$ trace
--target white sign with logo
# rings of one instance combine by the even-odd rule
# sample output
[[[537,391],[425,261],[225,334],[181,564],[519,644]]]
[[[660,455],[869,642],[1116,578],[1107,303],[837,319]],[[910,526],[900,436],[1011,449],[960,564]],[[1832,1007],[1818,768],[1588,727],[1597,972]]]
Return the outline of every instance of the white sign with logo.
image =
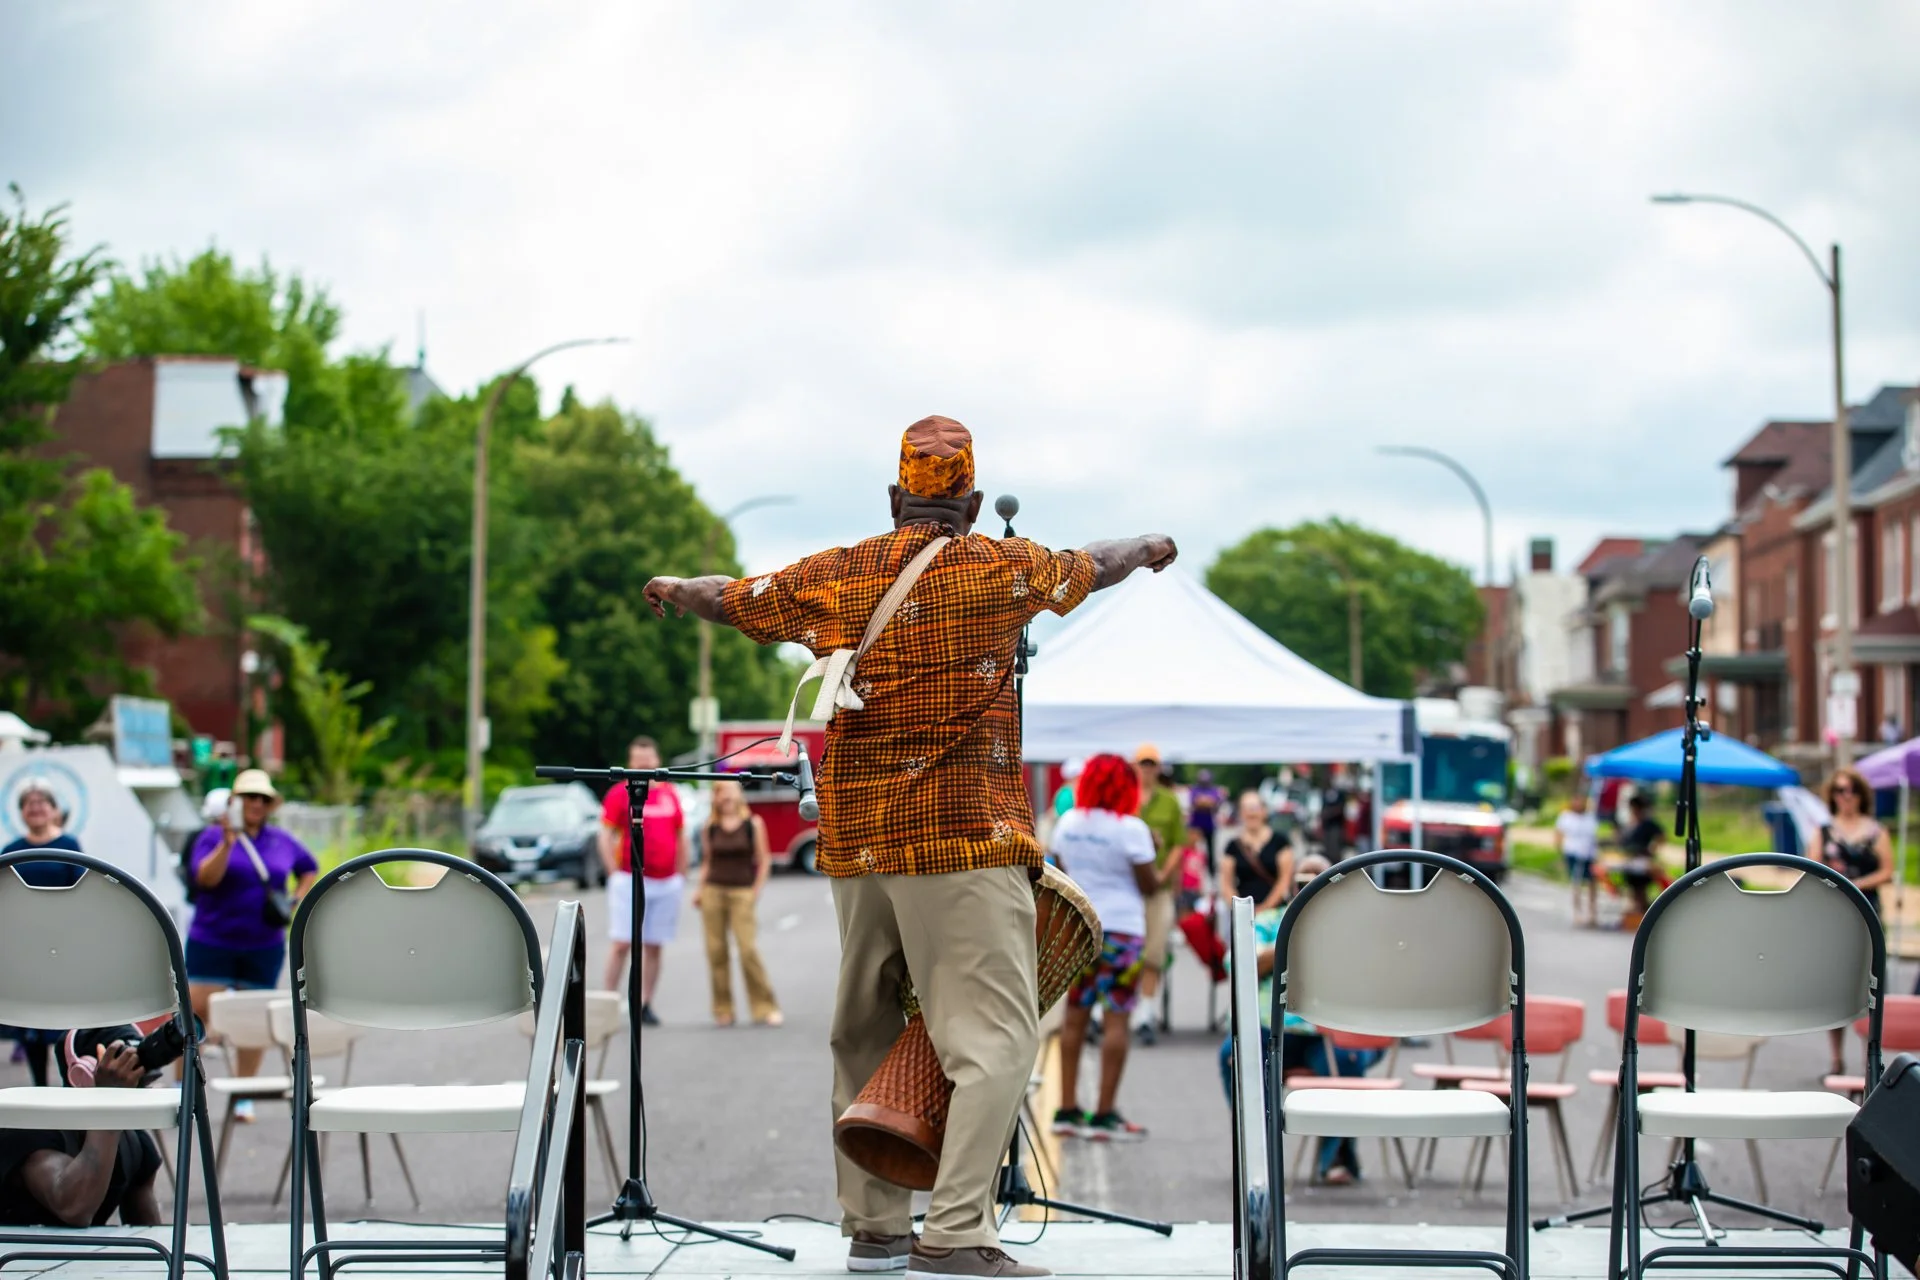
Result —
[[[157,835],[153,820],[135,792],[121,781],[112,755],[102,746],[73,746],[0,753],[0,846],[26,834],[19,810],[19,795],[31,781],[48,787],[56,796],[65,832],[76,837],[84,853],[118,867],[151,890],[184,927],[186,909],[184,891],[176,871],[177,858]]]

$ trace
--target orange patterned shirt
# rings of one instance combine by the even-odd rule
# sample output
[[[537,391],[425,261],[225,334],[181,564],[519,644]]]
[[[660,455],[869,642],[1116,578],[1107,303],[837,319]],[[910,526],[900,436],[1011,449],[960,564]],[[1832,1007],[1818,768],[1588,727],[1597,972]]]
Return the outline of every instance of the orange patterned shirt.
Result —
[[[1043,862],[1025,783],[1013,678],[1017,639],[1023,626],[1044,608],[1065,615],[1092,591],[1097,571],[1092,558],[1080,551],[1053,552],[1024,539],[995,539],[975,533],[952,541],[936,555],[856,670],[854,685],[865,709],[840,709],[830,722],[815,779],[821,815],[816,865],[826,875],[931,874]],[[726,621],[760,643],[798,642],[818,655],[857,646],[880,599],[911,558],[944,529],[926,522],[809,557],[772,575],[728,583],[722,597]]]

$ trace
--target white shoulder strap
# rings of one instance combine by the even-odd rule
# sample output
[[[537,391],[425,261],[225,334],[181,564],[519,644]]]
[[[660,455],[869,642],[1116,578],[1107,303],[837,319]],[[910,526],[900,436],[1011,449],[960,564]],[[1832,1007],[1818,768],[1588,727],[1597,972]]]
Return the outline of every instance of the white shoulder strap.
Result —
[[[778,748],[783,756],[791,750],[793,730],[801,688],[810,680],[820,677],[821,683],[809,718],[818,721],[830,720],[837,709],[862,710],[864,703],[852,687],[857,661],[873,645],[931,561],[952,539],[943,535],[932,540],[907,563],[883,596],[871,617],[857,649],[837,649],[810,664],[801,677],[789,709]]]
[[[260,879],[271,888],[273,884],[272,878],[264,862],[250,838],[242,831],[236,837],[238,843],[244,848]]]

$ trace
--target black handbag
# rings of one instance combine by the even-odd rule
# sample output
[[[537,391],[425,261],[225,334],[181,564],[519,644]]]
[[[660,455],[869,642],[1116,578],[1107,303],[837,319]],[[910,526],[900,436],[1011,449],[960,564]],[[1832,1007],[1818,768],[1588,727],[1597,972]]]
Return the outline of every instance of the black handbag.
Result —
[[[237,836],[238,842],[243,845],[265,887],[265,896],[262,907],[262,917],[264,922],[277,929],[284,929],[291,923],[295,907],[293,896],[282,886],[276,886],[264,862],[251,841],[243,832]]]

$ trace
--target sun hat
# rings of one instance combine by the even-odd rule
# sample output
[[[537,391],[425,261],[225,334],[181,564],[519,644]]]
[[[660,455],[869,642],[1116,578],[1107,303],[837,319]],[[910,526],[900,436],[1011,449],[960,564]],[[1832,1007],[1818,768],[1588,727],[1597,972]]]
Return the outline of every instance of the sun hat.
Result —
[[[1147,763],[1161,764],[1162,759],[1159,749],[1151,743],[1143,743],[1136,750],[1134,754],[1134,764]]]
[[[255,795],[275,800],[281,798],[266,771],[259,769],[248,769],[239,774],[231,789],[231,794],[239,796]]]

